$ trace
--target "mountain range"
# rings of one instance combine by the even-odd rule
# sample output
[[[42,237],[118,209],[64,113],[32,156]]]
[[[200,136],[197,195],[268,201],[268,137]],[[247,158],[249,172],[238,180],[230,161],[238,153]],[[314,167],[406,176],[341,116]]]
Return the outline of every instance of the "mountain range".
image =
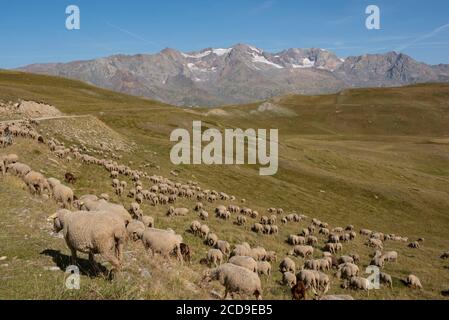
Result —
[[[186,53],[167,48],[156,54],[118,55],[86,61],[77,61],[66,63],[34,64],[19,68],[20,71],[59,76],[80,80],[104,88],[120,92],[149,98],[180,106],[211,106],[247,103],[288,94],[323,94],[332,93],[349,88],[374,87],[388,87],[430,82],[449,82],[449,65],[430,65],[419,62],[404,54],[395,52],[389,52],[385,54],[370,54],[341,58],[332,52],[322,49],[290,49],[277,53],[269,53],[250,45],[239,44],[225,49],[216,49],[210,48],[195,52]]]

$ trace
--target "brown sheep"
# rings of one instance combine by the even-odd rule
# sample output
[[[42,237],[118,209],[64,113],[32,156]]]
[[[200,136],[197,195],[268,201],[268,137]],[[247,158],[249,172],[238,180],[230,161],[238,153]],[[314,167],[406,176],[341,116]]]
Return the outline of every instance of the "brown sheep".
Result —
[[[304,284],[302,281],[298,281],[296,285],[292,287],[291,292],[292,296],[292,300],[300,301],[302,300],[306,300],[306,289]]]
[[[71,183],[71,184],[75,183],[77,179],[76,178],[73,173],[67,172],[65,175],[65,180],[67,183]]]

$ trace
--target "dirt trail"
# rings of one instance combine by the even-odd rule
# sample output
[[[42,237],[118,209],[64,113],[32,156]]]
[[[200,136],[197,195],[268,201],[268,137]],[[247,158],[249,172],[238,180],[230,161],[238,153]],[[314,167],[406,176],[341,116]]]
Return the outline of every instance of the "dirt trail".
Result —
[[[31,118],[31,120],[36,121],[42,121],[58,119],[62,119],[79,118],[86,118],[93,117],[90,115],[73,115],[71,116],[53,116],[47,117]],[[18,119],[14,120],[8,120],[0,121],[1,124],[6,124],[19,121],[23,121],[23,119]]]

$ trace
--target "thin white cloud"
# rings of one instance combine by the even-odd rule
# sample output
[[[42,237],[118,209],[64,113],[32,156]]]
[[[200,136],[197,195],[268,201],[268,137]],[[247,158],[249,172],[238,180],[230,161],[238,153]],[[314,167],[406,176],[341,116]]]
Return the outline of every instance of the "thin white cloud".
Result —
[[[366,40],[367,43],[374,43],[393,42],[402,41],[412,39],[417,36],[415,35],[410,35],[404,36],[406,35],[402,36],[384,36],[371,38]]]
[[[333,20],[329,20],[328,23],[334,25],[339,25],[344,24],[351,21],[354,17],[354,16],[350,15],[352,16],[348,16],[341,18]]]
[[[395,51],[402,51],[412,46],[413,46],[422,41],[433,37],[437,35],[441,32],[449,28],[449,23],[446,24],[441,26],[437,28],[426,34],[416,38],[409,42],[404,44],[401,46],[395,49]]]
[[[145,43],[155,47],[160,47],[160,45],[152,41],[149,41],[141,36],[132,32],[115,25],[111,24],[112,23],[107,22],[107,25],[121,32],[130,36],[135,39],[139,40]]]
[[[272,0],[266,0],[259,5],[251,9],[250,14],[254,14],[253,15],[262,13],[263,12],[272,8],[276,3],[276,1]]]

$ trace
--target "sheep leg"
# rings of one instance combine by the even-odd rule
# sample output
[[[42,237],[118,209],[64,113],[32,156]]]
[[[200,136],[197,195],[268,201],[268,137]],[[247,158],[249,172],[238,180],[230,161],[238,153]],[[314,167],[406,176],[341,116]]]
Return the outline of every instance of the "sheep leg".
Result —
[[[331,284],[327,283],[325,288],[323,292],[323,295],[327,295],[325,294],[329,291],[330,285]]]
[[[77,266],[77,253],[76,249],[72,248],[70,248],[71,252],[71,264],[75,266]]]
[[[150,257],[154,257],[155,255],[155,254],[154,250],[150,247],[146,248],[148,249],[148,254],[149,252]]]
[[[222,300],[226,300],[226,299],[228,295],[228,290],[229,289],[225,288],[225,292],[224,296]]]
[[[182,266],[184,262],[183,259],[180,247],[178,244],[177,249],[177,256],[178,260],[180,260],[181,264]]]
[[[116,273],[120,271],[121,267],[120,261],[115,256],[115,252],[113,252],[109,253],[103,254],[104,259],[108,261],[113,267],[110,272],[109,275],[109,277],[111,280],[115,278]]]
[[[95,274],[99,274],[100,273],[100,269],[96,261],[95,260],[94,254],[93,253],[89,253],[89,259],[90,263],[94,270]]]
[[[34,185],[30,184],[28,186],[30,190],[30,193],[34,195],[36,193],[36,189],[35,189]]]
[[[119,261],[121,263],[123,259],[123,248],[124,246],[122,242],[117,242],[119,243],[116,243],[115,253],[117,258]]]

